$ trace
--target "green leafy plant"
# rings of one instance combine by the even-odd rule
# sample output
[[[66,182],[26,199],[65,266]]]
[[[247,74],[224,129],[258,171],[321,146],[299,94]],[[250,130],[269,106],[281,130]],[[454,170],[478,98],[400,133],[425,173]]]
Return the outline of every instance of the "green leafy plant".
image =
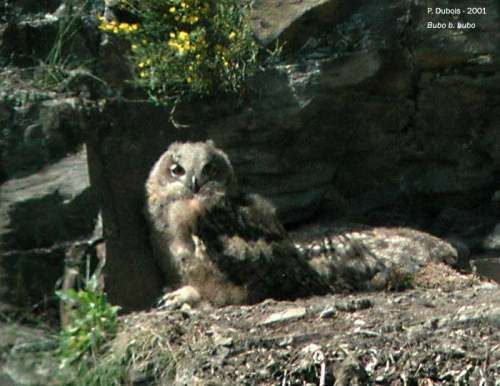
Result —
[[[264,49],[256,43],[248,21],[248,14],[239,0],[121,0],[118,7],[137,18],[138,23],[129,23],[101,20],[100,29],[106,32],[120,36],[130,44],[130,58],[135,74],[134,82],[141,87],[145,88],[154,99],[162,102],[177,101],[184,98],[223,94],[243,94],[245,90],[245,81],[258,70],[258,56]]]
[[[35,82],[39,87],[51,89],[56,87],[68,77],[68,73],[71,67],[71,61],[69,56],[64,54],[64,47],[74,38],[78,31],[76,17],[66,17],[61,19],[58,23],[58,31],[54,43],[45,60],[41,61],[40,62],[35,74]]]
[[[93,59],[89,57],[82,58],[82,40],[81,33],[84,23],[83,16],[83,12],[91,7],[91,1],[88,0],[81,3],[79,7],[67,3],[68,9],[65,14],[58,17],[57,24],[57,31],[52,45],[46,57],[39,61],[37,66],[34,69],[33,79],[34,85],[41,89],[47,90],[66,91],[67,82],[72,76],[72,72],[77,69],[81,70],[92,66]],[[99,82],[105,83],[89,71],[86,71],[88,76]]]
[[[62,360],[61,367],[63,368],[73,364],[78,361],[91,364],[103,349],[103,345],[115,335],[118,326],[117,315],[119,308],[118,306],[113,306],[107,301],[106,296],[99,288],[98,277],[95,273],[90,279],[86,281],[84,289],[78,290],[70,289],[63,291],[57,291],[56,294],[66,305],[71,307],[68,324],[62,330],[60,334],[59,354]]]

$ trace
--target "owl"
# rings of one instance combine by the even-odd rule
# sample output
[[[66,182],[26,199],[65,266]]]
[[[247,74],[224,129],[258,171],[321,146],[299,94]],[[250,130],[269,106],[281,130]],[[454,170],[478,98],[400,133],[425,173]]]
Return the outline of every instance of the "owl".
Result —
[[[218,306],[233,304],[252,304],[267,298],[278,300],[325,294],[330,290],[329,285],[297,251],[277,217],[275,209],[268,201],[256,194],[244,194],[239,191],[235,173],[227,155],[209,141],[190,143],[173,143],[154,165],[146,182],[146,201],[145,212],[150,231],[153,253],[164,275],[167,291],[161,302],[163,307],[176,307],[185,303],[192,304],[202,301]]]

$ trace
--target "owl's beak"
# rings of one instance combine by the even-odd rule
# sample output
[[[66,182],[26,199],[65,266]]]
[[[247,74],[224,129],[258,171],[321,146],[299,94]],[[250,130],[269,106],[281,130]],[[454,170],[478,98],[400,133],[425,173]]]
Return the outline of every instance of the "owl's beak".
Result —
[[[191,189],[193,193],[198,193],[200,188],[199,184],[198,183],[197,179],[195,175],[193,175],[191,179]]]

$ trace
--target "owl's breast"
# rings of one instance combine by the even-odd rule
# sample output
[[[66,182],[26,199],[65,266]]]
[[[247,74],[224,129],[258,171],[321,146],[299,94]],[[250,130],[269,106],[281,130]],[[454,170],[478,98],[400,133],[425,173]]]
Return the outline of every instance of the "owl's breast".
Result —
[[[189,230],[194,231],[196,223],[200,217],[204,215],[205,211],[202,203],[196,196],[184,199],[178,200],[172,203],[168,211],[168,222],[171,228],[188,231]]]
[[[201,201],[198,196],[194,196],[189,198],[184,199],[182,203],[183,209],[184,210],[194,216],[198,216],[202,214],[203,210],[203,206]]]

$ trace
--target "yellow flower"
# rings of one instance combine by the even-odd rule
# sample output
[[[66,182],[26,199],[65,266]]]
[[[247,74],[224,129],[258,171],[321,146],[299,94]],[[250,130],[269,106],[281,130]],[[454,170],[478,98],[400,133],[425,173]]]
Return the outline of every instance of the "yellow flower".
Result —
[[[144,68],[145,67],[145,63],[144,62],[140,62],[138,65],[139,68]]]
[[[138,29],[138,24],[131,24],[123,22],[118,24],[114,22],[110,22],[109,25],[113,31],[114,32],[119,31],[123,32],[128,33],[135,31]]]
[[[184,31],[180,31],[178,34],[178,39],[182,41],[186,40],[187,38],[188,40],[189,35],[188,33]]]
[[[118,30],[118,25],[115,21],[107,22],[103,19],[98,28],[104,31],[111,31],[115,33],[117,33],[119,29]]]
[[[191,83],[192,82],[192,78],[191,77],[187,77],[186,81],[187,79],[187,83]]]
[[[236,32],[232,31],[229,35],[229,39],[232,40],[236,37]]]
[[[181,49],[181,46],[174,40],[169,40],[168,44],[170,48],[177,50],[179,50],[180,47]]]
[[[182,2],[181,1],[181,6],[182,8],[186,8],[187,7],[186,3]]]
[[[135,44],[132,44],[131,47],[132,50],[135,50],[139,47]]]
[[[174,7],[170,7],[169,12],[171,13],[175,13],[176,12],[176,8]]]
[[[175,38],[176,35],[174,34],[176,33],[170,32],[169,36],[171,37],[169,38]]]
[[[139,75],[141,78],[145,78],[147,75],[147,74],[145,71],[141,71],[139,74]]]

